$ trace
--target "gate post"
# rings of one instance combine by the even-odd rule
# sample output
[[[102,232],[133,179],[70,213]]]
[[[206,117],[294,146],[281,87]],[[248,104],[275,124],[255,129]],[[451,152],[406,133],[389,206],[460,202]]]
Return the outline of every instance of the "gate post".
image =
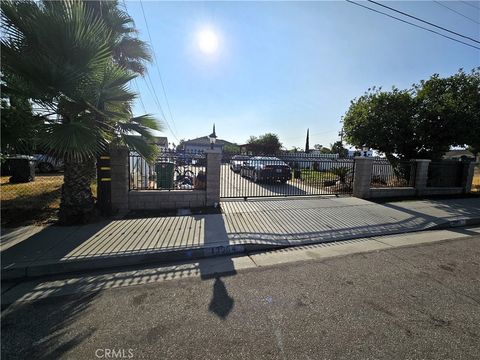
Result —
[[[428,171],[429,165],[431,161],[430,159],[414,159],[413,162],[414,160],[416,164],[415,177],[415,185],[414,183],[416,195],[419,196],[423,195],[425,190],[427,186],[428,176]]]
[[[464,175],[462,179],[462,181],[463,193],[467,194],[471,192],[472,185],[475,169],[475,161],[471,161],[463,164],[465,168]]]
[[[215,206],[219,204],[220,200],[220,177],[221,163],[222,153],[220,149],[214,149],[212,150],[206,150],[205,152],[207,160],[206,175],[206,206]]]
[[[102,215],[107,216],[111,215],[111,176],[110,155],[107,151],[101,155],[97,157],[97,205],[99,210]]]
[[[353,196],[366,199],[370,197],[370,188],[371,178],[373,163],[373,159],[368,157],[354,157],[354,168],[353,191]]]
[[[114,212],[121,211],[127,211],[129,207],[128,192],[129,194],[129,152],[127,148],[122,147],[120,148],[110,148],[110,155],[111,179],[111,207]]]

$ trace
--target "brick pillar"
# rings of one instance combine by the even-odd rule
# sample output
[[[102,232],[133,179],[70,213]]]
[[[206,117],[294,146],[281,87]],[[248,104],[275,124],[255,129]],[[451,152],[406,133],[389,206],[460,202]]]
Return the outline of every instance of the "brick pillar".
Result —
[[[370,197],[370,189],[371,177],[373,165],[373,159],[366,157],[355,157],[353,186],[353,196],[360,198],[365,198],[365,199]]]
[[[112,212],[127,211],[129,207],[128,197],[129,189],[129,175],[128,170],[129,152],[127,148],[120,147],[110,149],[111,185],[111,196]]]
[[[220,175],[222,152],[218,149],[214,149],[205,151],[207,162],[206,177],[207,175],[206,188],[206,206],[214,206],[219,203],[220,199]]]
[[[427,187],[428,173],[429,163],[430,165],[431,160],[427,159],[415,159],[411,161],[414,161],[416,164],[415,179],[415,183],[416,195],[419,196],[423,195],[424,191]]]
[[[474,174],[475,169],[475,165],[476,165],[474,161],[464,164],[465,168],[466,167],[462,181],[463,192],[466,193],[470,193],[471,191]]]

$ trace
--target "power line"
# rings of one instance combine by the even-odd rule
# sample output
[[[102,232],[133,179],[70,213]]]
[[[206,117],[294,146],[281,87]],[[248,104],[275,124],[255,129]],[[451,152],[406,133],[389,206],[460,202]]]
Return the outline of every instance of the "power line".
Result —
[[[170,125],[167,118],[166,117],[160,102],[156,93],[155,88],[151,79],[147,71],[146,70],[145,74],[151,85],[151,89],[150,87],[147,80],[146,81],[144,76],[143,78],[144,80],[148,90],[152,96],[154,100],[155,103],[159,109],[162,117],[169,130],[173,136],[177,141],[179,141],[176,135],[170,126]],[[141,98],[140,91],[138,86],[139,85],[135,83],[137,86],[139,93],[139,97],[143,107],[143,108],[146,114],[147,113],[146,109]],[[128,11],[125,0],[123,0],[123,4],[126,12],[128,12]]]
[[[469,17],[449,7],[438,1],[433,1],[436,3],[441,6],[446,8],[455,13],[475,23],[480,24],[480,22],[476,21],[476,20]]]
[[[142,12],[146,26],[149,38],[153,53],[154,63],[156,67],[158,73],[162,88],[163,93],[166,101],[167,107],[173,126],[176,130],[175,122],[172,114],[168,99],[163,80],[156,55],[156,53],[153,42],[151,36],[147,20],[144,9],[142,0],[140,0],[140,3]]]
[[[474,8],[478,10],[480,10],[480,7],[475,6],[466,1],[459,1]]]
[[[170,125],[168,120],[166,117],[160,102],[156,93],[155,88],[150,76],[149,76],[148,72],[146,72],[146,76],[148,80],[147,82],[144,77],[144,79],[146,84],[149,91],[153,96],[155,102],[161,113],[161,115],[167,126],[167,127],[173,136],[179,142],[178,138]],[[148,81],[149,81],[150,82],[150,86],[148,85]]]
[[[383,7],[411,18],[442,30],[450,33],[464,38],[480,44],[480,41],[477,40],[472,38],[458,33],[432,23],[424,20],[417,17],[396,9],[372,0],[367,0],[367,1]]]
[[[310,138],[311,136],[320,135],[328,134],[330,133],[337,132],[337,130],[330,130],[328,131],[321,132],[315,133],[310,133]],[[302,136],[298,136],[292,137],[283,138],[283,140],[288,140],[304,138],[306,137],[303,134]]]
[[[136,78],[133,79],[133,80],[135,88],[137,89],[138,93],[138,97],[140,102],[142,106],[142,108],[144,112],[144,114],[146,114],[148,113],[145,106],[141,96],[140,91],[138,84],[136,80]]]
[[[375,12],[386,16],[408,24],[422,29],[436,34],[449,39],[463,44],[476,49],[480,50],[480,47],[467,43],[457,39],[451,37],[433,30],[410,22],[399,18],[381,11],[363,5],[350,0],[345,0],[348,2],[353,4]]]
[[[142,77],[144,80],[148,90],[152,96],[154,100],[155,103],[160,111],[163,120],[167,126],[168,129],[173,136],[179,142],[178,138],[170,125],[168,120],[166,117],[161,104],[156,93],[155,88],[151,79],[149,75],[148,71],[145,71],[145,74],[148,81],[145,78],[145,77]],[[125,8],[125,11],[129,12],[128,11],[125,1],[126,0],[123,0],[123,4]],[[141,102],[143,103],[143,102],[140,97]],[[150,83],[150,87],[148,82],[149,81]],[[147,22],[146,25],[148,26]]]

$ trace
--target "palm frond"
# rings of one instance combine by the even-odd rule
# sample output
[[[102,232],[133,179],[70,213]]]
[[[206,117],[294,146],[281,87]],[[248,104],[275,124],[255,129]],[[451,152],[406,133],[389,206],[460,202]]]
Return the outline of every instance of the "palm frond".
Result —
[[[154,162],[159,151],[156,145],[150,143],[140,136],[137,135],[121,134],[121,138],[122,142],[126,145],[132,150],[136,151],[141,156],[149,162]]]
[[[134,117],[129,120],[132,122],[137,123],[145,127],[153,130],[162,131],[163,127],[161,123],[151,115],[150,114],[147,114],[135,117]]]
[[[106,148],[108,144],[106,135],[97,130],[92,132],[92,128],[86,124],[79,122],[72,122],[64,124],[50,124],[45,127],[45,132],[41,137],[40,144],[47,151],[56,157],[68,160],[81,161],[94,157],[101,153]]]

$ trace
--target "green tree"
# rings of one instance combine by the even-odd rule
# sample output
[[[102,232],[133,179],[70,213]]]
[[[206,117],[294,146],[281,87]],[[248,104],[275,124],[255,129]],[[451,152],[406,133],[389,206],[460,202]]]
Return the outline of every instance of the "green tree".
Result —
[[[181,139],[180,138],[179,143],[176,147],[177,152],[178,151],[180,151],[184,150],[185,143],[185,139]]]
[[[35,152],[38,139],[43,123],[43,117],[33,114],[32,107],[28,99],[8,91],[8,88],[2,85],[1,102],[1,120],[0,124],[1,128],[1,151],[3,155],[10,154],[32,154]]]
[[[331,148],[328,153],[335,154],[339,154],[340,157],[346,157],[348,154],[348,150],[345,148],[344,147],[341,141],[334,142],[336,143],[331,144]]]
[[[146,72],[145,63],[152,61],[149,48],[145,42],[136,37],[138,32],[135,27],[133,19],[124,11],[119,8],[117,0],[102,1],[100,0],[82,0],[87,11],[91,11],[101,18],[106,27],[111,31],[110,46],[112,49],[112,55],[115,63],[123,68],[138,74],[142,75]]]
[[[480,149],[480,69],[475,69],[469,74],[461,70],[455,75],[445,78],[441,78],[435,74],[429,79],[413,85],[412,89],[402,90],[394,88],[390,91],[383,91],[379,89],[372,89],[359,98],[352,101],[344,119],[344,128],[347,141],[353,145],[360,147],[366,146],[377,150],[386,155],[392,162],[401,159],[422,158],[439,159],[452,146],[470,146],[476,149]]]
[[[227,154],[233,155],[241,153],[240,152],[240,147],[236,144],[226,144],[223,149],[223,152]]]
[[[258,137],[251,136],[247,142],[249,146],[249,150],[254,154],[275,154],[279,152],[282,146],[279,140],[278,135],[271,133],[267,133]]]
[[[309,129],[307,129],[306,141],[305,146],[305,151],[306,153],[310,152],[309,141]]]
[[[149,129],[159,129],[158,123],[148,115],[132,117],[130,105],[136,96],[128,90],[128,84],[136,75],[117,63],[113,56],[116,36],[96,12],[88,8],[85,3],[76,1],[12,2],[1,2],[4,35],[1,40],[2,73],[9,73],[15,80],[6,85],[56,115],[56,119],[49,119],[43,128],[39,144],[52,154],[65,160],[64,180],[59,218],[64,223],[84,222],[91,218],[95,206],[90,187],[95,168],[95,157],[111,144],[125,144],[149,160],[154,158],[156,148],[148,142],[152,137]],[[132,131],[142,136],[133,136]]]

